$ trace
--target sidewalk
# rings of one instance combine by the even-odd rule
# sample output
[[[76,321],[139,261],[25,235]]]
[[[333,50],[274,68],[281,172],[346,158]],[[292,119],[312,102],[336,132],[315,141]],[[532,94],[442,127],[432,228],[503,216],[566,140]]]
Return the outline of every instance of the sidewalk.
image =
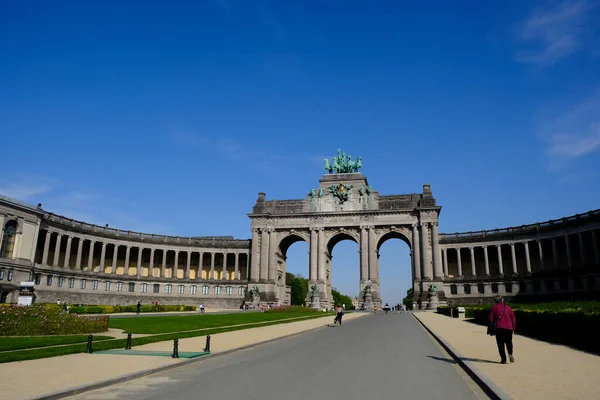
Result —
[[[513,337],[515,364],[501,364],[494,337],[486,335],[486,327],[474,324],[461,319],[456,319],[431,312],[417,312],[413,315],[427,326],[434,334],[455,349],[460,358],[475,366],[477,374],[482,374],[495,384],[506,394],[516,400],[535,400],[600,399],[600,357],[564,346],[549,343],[517,335]]]
[[[201,362],[202,357],[190,360],[163,357],[95,354],[74,354],[69,355],[36,360],[0,364],[0,392],[3,398],[14,400],[38,398],[69,389],[95,384],[109,380],[117,379],[126,375],[172,366],[186,362]],[[290,335],[315,329],[331,324],[333,316],[309,320],[241,330],[211,335],[211,353],[215,354],[264,342]],[[179,343],[179,352],[200,351],[204,348],[206,337],[201,336],[196,338],[182,339]],[[134,347],[135,350],[151,349],[155,350],[172,351],[174,342],[168,341]],[[344,316],[344,322],[368,315],[367,313],[349,313]]]

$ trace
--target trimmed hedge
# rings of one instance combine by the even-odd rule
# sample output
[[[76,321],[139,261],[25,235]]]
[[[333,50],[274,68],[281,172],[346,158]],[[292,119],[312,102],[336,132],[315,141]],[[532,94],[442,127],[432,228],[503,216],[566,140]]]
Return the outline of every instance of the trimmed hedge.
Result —
[[[63,313],[58,306],[39,305],[21,306],[11,304],[0,308],[0,336],[29,336],[52,335],[85,334],[89,333],[106,332],[108,329],[108,316],[80,316]]]
[[[133,313],[137,312],[137,305],[116,306],[94,305],[88,305],[84,306],[70,306],[69,312],[75,314],[101,314],[122,313],[129,312]],[[142,313],[153,312],[163,312],[186,311],[197,311],[197,306],[171,305],[142,305],[141,310]]]
[[[279,306],[269,309],[265,309],[265,312],[272,313],[300,313],[304,314],[309,313],[322,313],[322,309],[316,309],[303,306],[291,306],[285,305],[287,306]]]
[[[517,323],[516,333],[536,339],[569,346],[588,352],[600,353],[600,342],[596,336],[600,328],[600,303],[594,302],[557,302],[555,303],[544,303],[529,305],[517,304],[509,306],[513,308]],[[474,318],[475,323],[488,326],[490,307],[475,307],[466,309],[466,318]]]
[[[450,308],[447,306],[438,306],[437,309],[437,313],[450,317],[451,316],[450,312]],[[460,306],[455,306],[454,309],[453,317],[458,319],[459,315],[457,308]]]

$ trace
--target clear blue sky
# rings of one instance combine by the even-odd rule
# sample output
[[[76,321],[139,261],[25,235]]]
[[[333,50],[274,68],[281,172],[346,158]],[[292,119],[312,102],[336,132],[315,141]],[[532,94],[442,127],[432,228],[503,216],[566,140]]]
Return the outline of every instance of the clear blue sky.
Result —
[[[364,173],[381,195],[417,192],[428,182],[442,207],[441,232],[467,231],[531,223],[599,208],[600,94],[600,1],[550,1],[456,2],[206,0],[174,2],[160,1],[4,1],[0,6],[0,192],[70,217],[126,229],[174,235],[229,235],[250,238],[248,213],[261,190],[271,199],[303,198],[321,177],[323,157],[333,156],[338,147],[364,160]],[[389,241],[381,248],[382,297],[390,303],[399,301],[410,284],[409,249],[400,241]],[[333,283],[343,292],[356,296],[359,278],[357,245],[344,241],[334,248]],[[299,242],[289,250],[288,270],[308,275],[308,246]]]

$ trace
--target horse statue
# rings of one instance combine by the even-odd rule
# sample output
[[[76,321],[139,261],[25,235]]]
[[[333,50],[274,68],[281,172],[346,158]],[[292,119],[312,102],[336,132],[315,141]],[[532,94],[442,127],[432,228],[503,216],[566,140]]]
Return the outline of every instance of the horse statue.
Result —
[[[333,171],[333,167],[330,165],[329,160],[330,159],[325,159],[325,163],[324,170],[325,171],[329,173],[332,173]]]
[[[358,172],[363,168],[362,167],[362,163],[361,159],[363,158],[359,157],[358,157],[356,161],[355,167],[357,173]]]

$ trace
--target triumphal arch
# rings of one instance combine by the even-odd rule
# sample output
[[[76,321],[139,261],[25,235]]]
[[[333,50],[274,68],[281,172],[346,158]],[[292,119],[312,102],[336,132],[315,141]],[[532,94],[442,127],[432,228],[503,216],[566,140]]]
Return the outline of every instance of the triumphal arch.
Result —
[[[286,254],[290,245],[298,241],[305,241],[309,247],[309,286],[318,294],[321,306],[332,304],[331,279],[332,275],[331,264],[333,247],[342,240],[351,240],[359,244],[360,285],[361,291],[370,290],[374,304],[380,302],[379,279],[379,249],[387,239],[398,238],[405,242],[411,250],[413,286],[418,293],[424,282],[441,282],[443,277],[442,260],[438,237],[438,219],[441,207],[437,206],[429,185],[423,185],[422,193],[395,195],[382,195],[368,183],[367,178],[361,173],[362,161],[360,157],[355,160],[339,150],[332,162],[325,160],[325,173],[319,181],[319,186],[308,190],[305,198],[294,200],[267,200],[265,193],[261,192],[250,215],[252,232],[249,289],[258,288],[262,302],[283,304],[285,297]]]

